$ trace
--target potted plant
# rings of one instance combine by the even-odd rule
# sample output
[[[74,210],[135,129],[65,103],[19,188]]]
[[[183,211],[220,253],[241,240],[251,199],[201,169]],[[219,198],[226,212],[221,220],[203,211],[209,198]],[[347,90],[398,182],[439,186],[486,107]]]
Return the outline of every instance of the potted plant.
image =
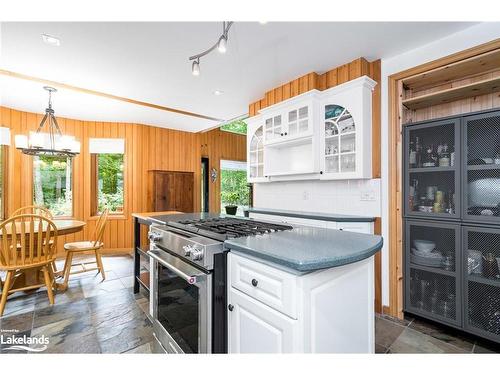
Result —
[[[240,199],[240,196],[238,192],[228,192],[225,197],[225,202],[229,203],[225,206],[225,208],[226,214],[231,215],[236,215],[237,210],[238,206],[237,205]]]

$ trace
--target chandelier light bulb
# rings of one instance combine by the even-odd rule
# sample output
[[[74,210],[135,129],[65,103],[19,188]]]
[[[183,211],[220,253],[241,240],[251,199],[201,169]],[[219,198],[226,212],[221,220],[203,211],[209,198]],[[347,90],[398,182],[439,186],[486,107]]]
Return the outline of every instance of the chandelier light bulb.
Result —
[[[28,137],[25,135],[15,135],[15,147],[18,149],[28,148]]]
[[[33,132],[30,134],[29,141],[30,147],[37,148],[43,148],[44,144],[44,139],[43,134],[35,132]]]
[[[195,76],[199,76],[200,74],[200,69],[199,62],[198,60],[194,60],[192,66],[192,74]]]
[[[217,48],[220,53],[226,53],[227,49],[227,37],[223,36],[219,39],[219,40]]]

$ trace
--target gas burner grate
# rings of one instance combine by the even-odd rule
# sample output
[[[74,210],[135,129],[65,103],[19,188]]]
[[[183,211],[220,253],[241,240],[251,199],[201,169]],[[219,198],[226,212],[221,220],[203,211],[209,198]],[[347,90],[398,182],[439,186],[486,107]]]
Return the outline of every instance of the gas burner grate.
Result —
[[[293,227],[286,225],[262,222],[251,220],[247,220],[228,218],[208,218],[210,219],[190,220],[179,221],[178,223],[188,227],[193,227],[203,231],[223,235],[227,238],[234,238],[275,232],[294,229]]]

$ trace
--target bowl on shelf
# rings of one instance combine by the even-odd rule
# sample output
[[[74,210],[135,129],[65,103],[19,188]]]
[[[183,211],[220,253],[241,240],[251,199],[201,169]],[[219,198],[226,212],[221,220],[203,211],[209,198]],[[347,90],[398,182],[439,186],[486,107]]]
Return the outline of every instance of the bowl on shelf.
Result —
[[[426,240],[414,240],[414,245],[417,250],[424,253],[429,253],[434,250],[436,246],[435,242]]]

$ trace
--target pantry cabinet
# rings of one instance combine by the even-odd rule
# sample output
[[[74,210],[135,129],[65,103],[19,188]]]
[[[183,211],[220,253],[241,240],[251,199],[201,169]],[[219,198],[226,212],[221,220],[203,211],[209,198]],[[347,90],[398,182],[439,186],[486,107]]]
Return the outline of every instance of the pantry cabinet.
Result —
[[[404,134],[404,218],[406,233],[404,238],[405,258],[405,311],[431,319],[500,343],[500,114],[499,110],[490,110],[456,117],[405,125]]]

